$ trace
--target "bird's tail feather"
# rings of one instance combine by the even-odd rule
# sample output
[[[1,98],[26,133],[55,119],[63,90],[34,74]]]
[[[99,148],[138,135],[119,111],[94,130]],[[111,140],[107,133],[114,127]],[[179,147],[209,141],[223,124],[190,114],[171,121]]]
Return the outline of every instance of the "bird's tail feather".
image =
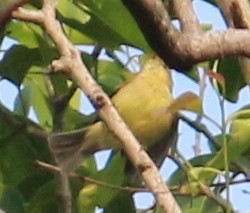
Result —
[[[85,133],[86,135],[87,128],[83,129],[64,133],[52,133],[48,138],[49,145],[51,150],[54,155],[56,162],[61,169],[68,173],[74,170],[82,161],[84,156],[81,150],[82,142],[83,144]]]

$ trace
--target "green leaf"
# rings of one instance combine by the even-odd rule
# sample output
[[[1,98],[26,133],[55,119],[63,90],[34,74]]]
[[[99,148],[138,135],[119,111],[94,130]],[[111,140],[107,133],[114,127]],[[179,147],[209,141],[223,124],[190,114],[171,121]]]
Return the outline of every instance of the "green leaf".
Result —
[[[238,119],[239,120],[245,120],[245,121],[250,119],[250,110],[249,105],[245,107],[235,113],[232,114],[228,119],[228,121],[234,121]]]
[[[89,125],[93,124],[96,120],[97,118],[96,113],[91,114],[93,115],[87,116],[81,113],[80,112],[81,104],[82,106],[81,101],[82,93],[80,89],[77,89],[74,94],[71,98],[68,106],[65,111],[63,118],[63,129],[66,131],[70,131],[82,128],[88,125]]]
[[[189,170],[189,175],[190,179],[204,181],[202,182],[207,182],[204,180],[209,179],[210,179],[216,175],[220,174],[220,170],[210,167],[194,167]]]
[[[17,95],[14,102],[14,112],[18,114],[25,116],[23,117],[28,117],[28,115],[30,108],[30,92],[31,92],[29,88],[28,87],[24,87]]]
[[[10,128],[10,127],[6,121],[5,118],[14,117],[14,116],[11,111],[10,111],[3,106],[1,102],[0,103],[0,112],[2,116],[1,115],[0,122],[0,141],[5,139],[8,140],[8,139],[13,133],[13,128]],[[0,144],[0,148],[1,150],[1,146]]]
[[[238,165],[240,165],[240,167],[236,166],[236,168],[234,168],[234,172],[239,173],[243,173],[247,176],[249,176],[250,174],[250,157],[249,155],[250,153],[247,153],[243,154],[247,156],[241,156],[235,157],[237,158],[233,161]]]
[[[199,74],[198,70],[199,72],[198,67],[199,69],[198,64],[197,66],[193,66],[191,69],[184,73],[184,75],[185,75],[190,78],[196,82],[198,82],[199,78]]]
[[[223,136],[217,137],[218,141],[222,148],[223,140],[226,140],[228,153],[227,154],[228,158],[228,162],[230,165],[230,162],[234,160],[238,157],[244,155],[245,155],[250,152],[250,142],[249,144],[250,138],[249,132],[250,126],[250,110],[248,109],[244,109],[238,111],[228,118],[231,120],[230,133],[228,136]],[[208,166],[211,166],[219,169],[223,169],[224,165],[224,158],[223,158],[225,150],[221,148],[216,155],[208,164]]]
[[[187,178],[186,173],[185,175],[182,169],[183,168],[179,168],[174,172],[173,172],[169,179],[168,184],[171,186],[175,186],[181,184],[182,184],[188,181]],[[205,154],[207,155],[203,155],[196,157],[195,157],[189,160],[189,164],[190,162],[193,167],[201,167],[206,165],[215,155],[216,154]]]
[[[200,211],[202,213],[202,212],[211,213],[222,213],[224,212],[218,204],[213,200],[207,197],[204,200],[202,207]],[[225,202],[226,202],[220,195],[216,195],[218,196],[218,199],[220,199]]]
[[[77,0],[79,1],[74,1],[79,8],[81,8],[82,12],[81,19],[78,17],[74,17],[70,11],[61,11],[61,14],[64,14],[62,20],[71,27],[81,32],[87,36],[95,41],[98,45],[113,48],[117,47],[121,44],[128,44],[142,48],[146,50],[150,49],[145,40],[137,25],[134,20],[130,14],[124,6],[121,1],[111,0],[107,1],[101,0],[96,1],[88,0]],[[71,2],[67,2],[68,4]]]
[[[0,208],[6,212],[15,213],[25,213],[24,207],[23,204],[23,200],[21,194],[16,190],[9,187],[3,185],[3,183],[0,183]]]
[[[55,179],[51,181],[49,181],[43,185],[39,188],[37,190],[33,195],[28,205],[27,206],[27,212],[34,213],[45,213],[43,212],[49,213],[53,213],[58,212],[58,208],[57,201],[56,197],[57,197],[56,193],[57,189],[57,184],[55,181]]]
[[[113,202],[110,202],[108,206],[104,208],[106,213],[111,213],[115,212],[124,213],[136,213],[136,209],[135,208],[133,199],[131,193],[123,191],[120,191],[115,197],[112,201]]]
[[[87,183],[81,191],[78,198],[79,210],[81,212],[86,211],[86,209],[92,209],[96,206],[102,207],[103,208],[105,207],[119,194],[120,190],[111,187],[99,185],[94,183]],[[91,178],[95,179],[108,184],[115,186],[119,186],[123,183],[124,177],[124,160],[118,155],[116,155],[110,163],[108,167],[105,169],[91,175]]]
[[[25,83],[24,81],[26,89],[29,90],[30,90],[30,107],[32,107],[33,108],[36,115],[39,123],[41,127],[45,128],[49,130],[51,129],[52,125],[52,111],[50,103],[47,96],[46,96],[45,92],[40,85],[39,81],[35,81],[35,79],[32,79],[26,78]]]
[[[5,134],[0,134],[0,170],[3,175],[3,179],[4,183],[10,186],[16,187],[25,181],[36,173],[38,168],[34,166],[34,161],[38,159],[41,160],[51,161],[51,156],[45,139],[33,135],[26,132],[26,129],[29,125],[29,129],[34,128],[40,131],[42,131],[36,124],[30,121],[25,117],[15,115],[6,109],[2,105],[0,109],[1,110],[0,127],[4,127]]]
[[[44,169],[37,167],[32,173],[19,184],[18,185],[18,189],[22,194],[23,198],[25,202],[29,202],[33,197],[34,195],[40,187],[42,187],[53,179],[55,178],[53,173],[50,173],[48,172]]]
[[[224,97],[228,100],[234,102],[238,101],[238,96],[240,89],[244,87],[246,84],[243,76],[241,72],[241,68],[237,57],[226,57],[220,60],[219,60],[218,64],[216,68],[217,72],[221,74],[224,77],[225,81],[225,91],[223,91],[219,86],[219,90]]]
[[[68,93],[69,91],[70,86],[68,85],[72,85],[72,83],[68,84],[69,80],[68,81],[68,76],[65,75],[61,73],[57,73],[53,75],[50,78],[51,82],[53,86],[54,91],[57,96],[64,95]]]
[[[8,37],[14,39],[27,48],[34,48],[32,49],[38,48],[37,50],[40,55],[39,64],[38,63],[34,63],[31,65],[40,65],[44,67],[46,67],[52,63],[50,62],[54,59],[59,58],[59,53],[51,39],[40,27],[32,23],[20,22],[17,21],[9,24],[7,29],[8,31]],[[26,61],[31,59],[32,58],[28,57],[27,56]]]
[[[25,47],[33,48],[38,47],[41,40],[44,39],[43,34],[44,34],[42,30],[39,26],[32,23],[23,22],[19,21],[15,21],[17,22],[12,22],[6,27],[7,35],[8,37],[20,42],[20,44],[27,46]]]
[[[183,184],[180,186],[180,190],[181,194],[187,195],[191,195],[194,197],[195,197],[200,194],[202,190],[201,187],[201,183],[207,185],[211,184],[214,179],[220,172],[221,171],[211,167],[192,167],[187,171],[188,181],[187,183]]]
[[[27,192],[28,190],[29,196],[27,199],[26,212],[42,213],[47,212],[49,213],[60,212],[60,206],[58,206],[58,179],[56,178],[55,177],[53,173],[49,173],[44,170],[45,169],[40,169],[40,174],[38,173],[27,180],[25,184],[23,184],[23,191],[25,188]],[[71,180],[70,179],[70,184],[72,195],[72,199],[73,211],[71,211],[75,213],[77,196],[82,186],[82,180],[79,178],[75,178]],[[34,187],[29,187],[32,185]],[[36,179],[37,177],[37,181],[36,183]],[[30,183],[27,182],[30,181]],[[33,188],[31,189],[28,188]]]
[[[106,92],[110,95],[114,94],[118,89],[134,76],[135,75],[131,73],[126,70],[119,64],[115,62],[103,61],[98,61],[97,67],[98,73],[98,77],[97,79],[98,83],[102,86],[105,91]]]
[[[33,149],[29,141],[22,133],[21,129],[15,131],[15,136],[13,132],[13,136],[8,139],[8,141],[4,141],[0,140],[0,166],[1,170],[4,175],[4,182],[7,184],[12,185],[16,185],[25,179],[29,174],[33,172],[34,167],[33,162],[35,158],[35,154]]]
[[[97,117],[96,114],[90,115],[91,116],[86,116],[82,114],[78,111],[71,108],[72,107],[67,107],[67,108],[64,115],[63,120],[64,126],[64,130],[67,131],[75,130],[81,128],[82,128],[88,125],[93,124]]]
[[[86,45],[91,44],[89,45],[93,44],[92,45],[96,42],[93,39],[77,30],[75,28],[68,26],[70,25],[65,25],[65,33],[73,44],[78,45],[82,45],[82,44]]]
[[[58,10],[64,18],[71,19],[76,21],[80,23],[81,24],[85,24],[90,20],[90,16],[80,8],[74,4],[74,2],[70,0],[65,0],[63,1],[59,1],[58,4],[57,8]]]
[[[76,110],[80,110],[81,106],[81,100],[82,92],[78,87],[74,93],[74,94],[71,98],[69,104],[70,107],[72,107],[72,109]]]
[[[191,197],[189,196],[177,196],[177,200],[180,205],[181,205],[183,212],[194,213],[205,213],[203,212],[210,213],[222,213],[224,212],[221,208],[215,201],[210,198],[209,198],[206,196]],[[218,197],[217,198],[222,200],[223,203],[223,198],[218,195]]]
[[[248,117],[237,117],[233,118],[232,123],[230,129],[230,133],[233,139],[237,141],[238,146],[239,147],[235,149],[239,149],[238,150],[240,156],[240,153],[245,153],[250,151],[250,142],[249,144],[250,138],[249,132],[250,124],[250,110],[246,110],[248,114],[244,114]],[[242,116],[241,112],[243,111],[239,111],[239,112]]]
[[[80,8],[76,5],[75,5],[73,1],[66,0],[64,1],[59,1],[58,4],[58,8],[59,14],[63,17],[62,20],[65,20],[68,25],[65,25],[64,29],[70,40],[75,44],[93,44],[94,42],[90,37],[85,34],[80,32],[79,29],[80,27],[81,29],[81,25],[87,24],[87,23],[90,19],[91,18],[89,14]]]
[[[84,160],[81,164],[79,168],[77,168],[75,172],[80,176],[87,177],[85,176],[89,176],[96,173],[98,171],[95,157],[93,155],[88,157],[87,156],[86,160]],[[82,187],[81,188],[82,190]]]
[[[30,67],[35,64],[39,65],[41,62],[41,58],[39,52],[40,51],[36,48],[31,49],[21,45],[13,45],[4,55],[4,56],[0,63],[0,75],[8,79],[18,86],[21,84]]]

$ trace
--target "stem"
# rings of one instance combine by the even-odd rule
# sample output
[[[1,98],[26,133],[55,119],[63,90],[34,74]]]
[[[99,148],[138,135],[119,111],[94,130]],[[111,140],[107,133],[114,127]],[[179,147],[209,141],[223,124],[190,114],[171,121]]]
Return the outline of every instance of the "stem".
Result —
[[[225,180],[226,178],[226,201],[227,207],[226,212],[229,213],[231,212],[230,197],[230,176],[228,158],[228,150],[226,132],[226,125],[225,106],[225,100],[223,96],[220,97],[222,98],[219,98],[220,103],[221,115],[222,132],[223,138],[223,142],[224,158]],[[222,92],[224,95],[225,93],[224,88]]]
[[[204,99],[205,92],[206,86],[206,76],[207,76],[205,72],[204,71],[201,77],[200,76],[200,81],[199,86],[200,84],[199,91],[199,96],[202,102]],[[200,132],[196,132],[195,137],[195,144],[194,146],[195,156],[199,156],[201,153],[201,138],[202,134]],[[198,123],[201,123],[202,121],[203,114],[202,116],[202,114],[198,114],[196,120],[194,120]]]

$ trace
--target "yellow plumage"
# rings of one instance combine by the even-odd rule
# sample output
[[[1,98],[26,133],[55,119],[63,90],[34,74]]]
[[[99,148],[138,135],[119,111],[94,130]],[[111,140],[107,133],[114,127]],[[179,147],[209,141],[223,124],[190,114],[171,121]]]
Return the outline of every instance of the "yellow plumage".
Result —
[[[170,72],[159,58],[155,57],[148,60],[139,74],[127,84],[123,87],[113,96],[112,101],[120,114],[144,148],[149,149],[155,144],[158,143],[162,153],[162,147],[169,147],[169,137],[172,137],[172,132],[175,131],[176,115],[167,111],[168,106],[173,102],[171,88],[172,90],[172,82]],[[122,145],[114,135],[109,131],[104,122],[100,121],[83,129],[67,133],[52,134],[48,139],[50,143],[50,146],[55,155],[57,161],[60,166],[66,170],[70,171],[78,166],[82,159],[82,157],[88,156],[96,151],[106,149],[121,149]]]

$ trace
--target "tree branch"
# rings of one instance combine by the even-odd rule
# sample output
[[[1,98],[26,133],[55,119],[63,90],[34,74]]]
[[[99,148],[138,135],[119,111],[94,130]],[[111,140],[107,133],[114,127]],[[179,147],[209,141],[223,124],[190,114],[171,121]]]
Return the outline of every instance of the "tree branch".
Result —
[[[182,33],[174,28],[171,23],[168,13],[164,6],[163,2],[160,0],[139,0],[135,1],[131,0],[122,0],[124,4],[129,10],[134,17],[148,42],[154,50],[164,61],[171,68],[173,68],[179,71],[185,71],[195,64],[205,61],[217,59],[227,56],[236,56],[234,55],[250,56],[250,48],[245,48],[250,45],[250,30],[230,29],[223,32],[201,32],[194,30],[195,26],[198,28],[196,19],[189,1],[185,0],[184,3],[177,0],[173,0],[174,4],[182,6],[185,2],[188,7],[182,10],[180,16],[184,17],[181,18],[182,24],[186,23],[186,19],[191,20],[193,32],[188,30],[187,34],[184,30]]]
[[[70,76],[77,82],[79,86],[91,99],[99,108],[99,115],[109,128],[120,140],[124,144],[124,149],[134,165],[140,168],[142,177],[148,187],[156,197],[159,206],[163,208],[164,212],[179,213],[181,210],[169,189],[166,185],[153,162],[146,153],[133,135],[117,112],[109,98],[97,84],[92,77],[83,63],[79,51],[70,42],[63,33],[59,23],[55,18],[55,0],[44,0],[43,9],[36,14],[36,11],[30,11],[34,19],[32,20],[28,10],[21,8],[12,14],[15,18],[32,21],[42,25],[47,33],[49,34],[56,45],[61,55],[60,59],[52,62],[52,66],[55,71],[63,71]],[[67,192],[65,198],[67,200]],[[64,175],[62,171],[62,178]]]
[[[224,16],[226,22],[229,27],[239,29],[250,29],[250,17],[249,12],[250,8],[249,1],[247,0],[216,0],[216,4],[218,5],[222,12]],[[242,72],[244,77],[247,84],[250,85],[250,59],[247,57],[238,57],[241,69],[241,73]]]
[[[180,63],[180,59],[182,65],[186,68],[190,68],[192,64],[187,61],[182,61],[182,59],[176,58],[174,53],[171,51],[174,46],[174,42],[172,38],[180,37],[180,32],[172,25],[170,17],[167,11],[166,11],[164,3],[160,0],[140,0],[136,1],[130,0],[122,0],[125,6],[129,9],[131,13],[134,17],[142,31],[145,37],[149,44],[152,48],[164,61],[169,67],[173,68]]]
[[[122,191],[126,191],[130,193],[141,192],[150,192],[150,190],[146,188],[142,188],[125,186],[121,186],[115,185],[105,182],[92,178],[79,175],[73,172],[71,172],[70,175],[70,177],[77,178],[81,179],[83,181],[105,187]],[[37,160],[36,159],[35,164],[49,171],[56,173],[60,173],[61,169],[59,167]]]
[[[240,29],[250,29],[250,16],[249,12],[250,8],[250,5],[248,0],[234,0],[236,1],[232,1],[232,3],[230,7],[230,10],[233,21],[234,27]],[[250,85],[250,58],[248,57],[239,57],[239,60],[242,72],[244,77],[247,84]]]
[[[201,30],[199,22],[195,14],[192,4],[191,0],[171,0],[172,6],[175,13],[181,24],[181,28],[182,32],[187,33],[192,33],[196,32],[197,33],[201,32]]]
[[[119,186],[107,183],[107,182],[100,181],[96,179],[79,175],[74,172],[70,172],[70,177],[74,178],[78,178],[89,183],[95,184],[100,186],[118,190],[122,191],[126,191],[131,193],[140,192],[149,192],[151,191],[147,188],[142,188],[126,186]],[[60,168],[54,165],[46,163],[42,161],[37,160],[36,159],[35,164],[44,169],[51,172],[56,173],[60,173]],[[179,193],[174,191],[177,191],[181,189],[182,185],[171,186],[171,191],[180,196],[182,196],[193,195],[189,193],[184,191]],[[230,182],[230,185],[234,185],[238,184],[249,183],[250,181],[249,177],[244,179],[236,180]],[[225,182],[219,182],[217,183],[213,183],[208,186],[209,187],[223,187],[225,186]],[[197,196],[204,195],[206,195],[202,192]],[[185,182],[184,185],[185,187]]]

